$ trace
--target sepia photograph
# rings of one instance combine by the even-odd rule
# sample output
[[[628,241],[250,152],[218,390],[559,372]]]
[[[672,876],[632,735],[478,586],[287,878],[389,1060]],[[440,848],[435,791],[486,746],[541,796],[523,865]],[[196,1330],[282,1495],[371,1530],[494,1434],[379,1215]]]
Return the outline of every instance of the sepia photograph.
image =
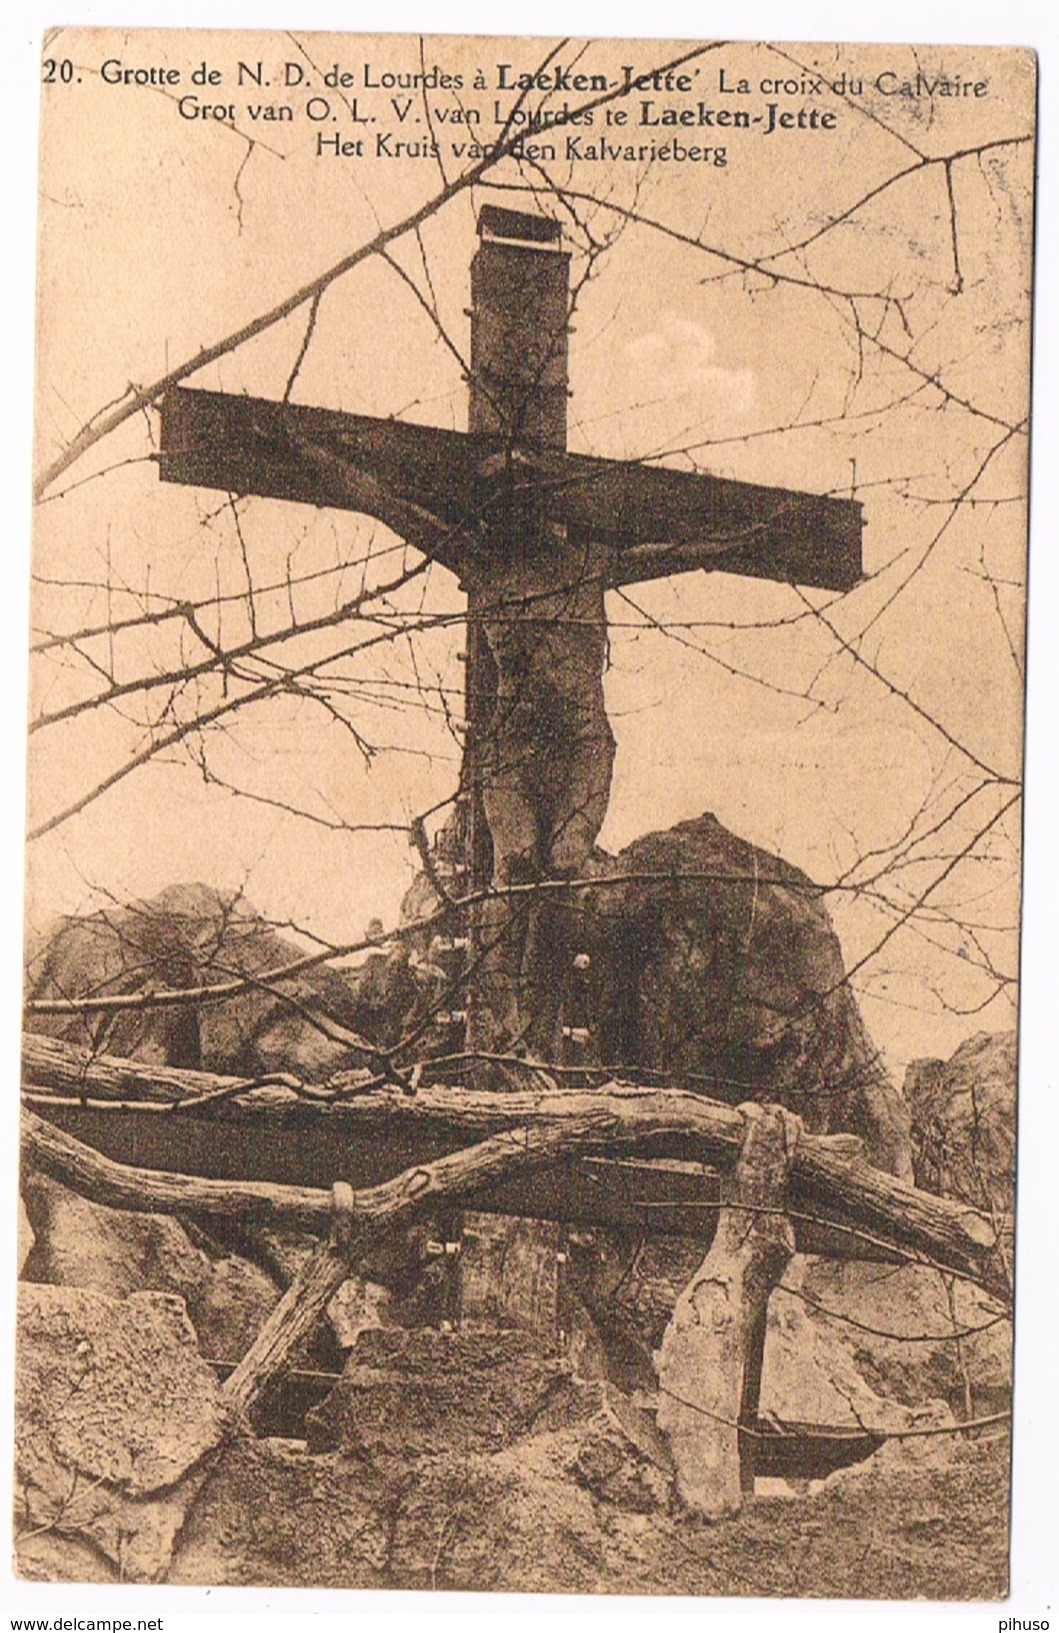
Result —
[[[1010,1586],[1018,1030],[1037,59],[1011,47],[71,27],[44,35],[41,80],[14,1468],[14,1571],[25,1582],[909,1602],[1004,1601]]]

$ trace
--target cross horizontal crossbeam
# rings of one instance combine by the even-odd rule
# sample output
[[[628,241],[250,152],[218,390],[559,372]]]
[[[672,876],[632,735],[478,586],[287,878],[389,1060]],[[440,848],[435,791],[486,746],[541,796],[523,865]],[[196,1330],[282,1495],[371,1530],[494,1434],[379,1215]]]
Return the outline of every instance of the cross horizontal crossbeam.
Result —
[[[484,534],[495,500],[497,457],[507,457],[515,492],[528,489],[549,520],[582,531],[610,548],[609,585],[617,587],[693,570],[722,571],[838,591],[851,589],[862,577],[862,506],[856,501],[765,486],[661,467],[567,453],[553,448],[510,450],[500,438],[261,399],[178,387],[168,392],[162,406],[160,474],[163,480],[370,514],[392,525],[388,502],[399,501],[429,512],[453,530],[452,541],[437,546],[436,557],[462,578],[468,537]],[[367,479],[356,490],[328,475],[328,462],[305,457],[306,444]]]

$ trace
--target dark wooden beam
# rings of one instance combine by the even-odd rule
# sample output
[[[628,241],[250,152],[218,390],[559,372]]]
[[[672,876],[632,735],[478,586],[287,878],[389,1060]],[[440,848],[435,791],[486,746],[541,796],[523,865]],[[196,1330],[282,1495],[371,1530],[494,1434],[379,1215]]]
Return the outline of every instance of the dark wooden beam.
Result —
[[[472,495],[476,470],[492,449],[492,442],[440,429],[255,398],[175,387],[162,400],[160,436],[160,477],[166,481],[364,513],[364,504],[333,483],[297,449],[297,439],[319,445],[370,475],[400,499],[423,506],[455,529],[466,527],[473,514]],[[439,552],[440,558],[459,575],[462,567],[456,553],[448,560]]]
[[[395,1119],[366,1130],[363,1124],[308,1108],[294,1110],[279,1128],[275,1118],[245,1115],[222,1121],[192,1114],[160,1115],[143,1110],[112,1110],[56,1104],[33,1098],[29,1103],[58,1128],[117,1162],[157,1172],[169,1170],[216,1180],[325,1188],[342,1179],[359,1189],[377,1184],[412,1166],[452,1154],[462,1146],[461,1138]],[[654,1234],[672,1234],[701,1241],[704,1252],[713,1239],[721,1193],[720,1173],[699,1162],[670,1158],[577,1157],[525,1177],[517,1175],[470,1199],[479,1211]],[[799,1251],[838,1258],[900,1263],[902,1255],[842,1231],[804,1221],[795,1226]]]
[[[63,1131],[115,1161],[156,1172],[168,1170],[211,1179],[325,1189],[342,1179],[358,1190],[378,1184],[415,1165],[431,1162],[459,1150],[466,1140],[394,1119],[377,1123],[369,1133],[360,1122],[294,1108],[285,1128],[247,1113],[221,1122],[204,1116],[56,1105],[33,1099],[34,1109]],[[472,1203],[483,1211],[710,1238],[719,1195],[719,1175],[702,1165],[670,1160],[609,1162],[596,1158],[575,1158],[525,1179],[517,1174]]]
[[[518,481],[532,486],[555,520],[590,531],[612,547],[614,587],[693,570],[723,571],[835,590],[848,590],[861,579],[862,507],[858,502],[629,462],[602,459],[544,448],[529,451],[516,467]],[[421,506],[464,535],[487,525],[497,489],[482,482],[483,467],[503,446],[499,438],[303,406],[178,387],[167,393],[162,406],[160,474],[163,480],[326,507],[366,510],[365,501],[352,499],[298,451],[298,441],[316,443],[364,473],[403,502]],[[436,553],[459,577],[464,572],[459,548]],[[378,508],[366,512],[387,520]]]

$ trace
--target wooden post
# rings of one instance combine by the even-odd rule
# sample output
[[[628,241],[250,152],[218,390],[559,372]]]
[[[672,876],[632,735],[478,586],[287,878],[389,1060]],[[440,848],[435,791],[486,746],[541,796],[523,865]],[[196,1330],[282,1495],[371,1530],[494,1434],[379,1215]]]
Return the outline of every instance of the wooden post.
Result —
[[[549,219],[486,205],[479,213],[479,245],[471,265],[471,374],[469,384],[469,431],[499,439],[502,449],[478,475],[479,530],[497,567],[484,584],[477,577],[467,582],[468,618],[464,787],[469,800],[468,869],[472,888],[529,880],[508,880],[488,822],[489,784],[511,783],[511,768],[502,763],[512,750],[498,718],[498,671],[485,626],[497,623],[496,584],[504,586],[498,617],[516,619],[520,594],[529,593],[543,523],[527,461],[542,450],[565,450],[567,433],[569,254],[562,250],[560,224]],[[515,914],[504,901],[484,904],[471,931],[474,952],[501,936],[496,952],[485,955],[467,997],[468,1047],[488,1052],[518,1043],[519,1021],[533,995],[525,990],[527,955],[532,953],[531,910]],[[557,1048],[538,1049],[539,1054],[557,1059]]]
[[[753,1432],[757,1419],[769,1297],[794,1253],[794,1229],[786,1214],[789,1166],[800,1124],[781,1108],[749,1103],[741,1108],[746,1124],[743,1148],[725,1195],[715,1241],[696,1275],[678,1300],[657,1357],[660,1390],[659,1427],[668,1435],[676,1466],[678,1495],[688,1508],[711,1521],[739,1512],[744,1496],[753,1491]]]
[[[498,471],[481,485],[484,531],[492,549],[506,561],[505,578],[510,582],[512,566],[537,551],[535,506],[514,502],[512,464],[516,447],[565,449],[567,420],[567,343],[569,255],[560,249],[560,227],[547,219],[485,206],[479,216],[480,243],[471,268],[472,306],[469,430],[500,437],[507,452]],[[557,1344],[559,1321],[556,1225],[474,1213],[464,1215],[457,1306],[461,1325],[515,1325],[533,1333],[547,1349]],[[518,1045],[520,1025],[511,1019],[524,1013],[535,1035],[521,1038],[545,1058],[559,1058],[559,1040],[546,1018],[532,970],[540,909],[514,913],[504,900],[479,907],[471,927],[471,952],[479,967],[467,994],[467,1048],[486,1052]],[[503,859],[496,854],[486,815],[485,781],[496,773],[502,749],[494,738],[499,676],[484,628],[485,607],[478,587],[468,582],[468,626],[465,703],[464,797],[467,802],[467,866],[471,889],[482,889],[503,872]],[[471,1069],[471,1081],[491,1082],[491,1072]]]

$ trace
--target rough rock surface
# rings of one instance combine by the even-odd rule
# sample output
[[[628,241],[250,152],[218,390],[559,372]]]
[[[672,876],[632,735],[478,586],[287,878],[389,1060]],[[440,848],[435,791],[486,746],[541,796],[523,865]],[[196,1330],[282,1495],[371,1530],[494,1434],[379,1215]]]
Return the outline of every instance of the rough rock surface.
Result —
[[[311,1415],[307,1448],[274,1441],[229,1446],[183,1534],[171,1581],[307,1582],[322,1586],[383,1586],[592,1591],[605,1586],[615,1533],[640,1527],[668,1507],[672,1464],[649,1415],[602,1383],[578,1384],[566,1365],[514,1332],[460,1334],[423,1330],[361,1334],[346,1374],[324,1406]],[[311,1568],[306,1561],[306,1536],[312,1536]]]
[[[389,1524],[385,1504],[379,1502],[379,1483],[361,1463],[340,1454],[312,1457],[299,1442],[239,1439],[225,1447],[183,1531],[168,1579],[170,1583],[205,1583],[244,1586],[379,1587],[388,1585],[386,1570],[390,1547]]]
[[[889,1171],[910,1176],[907,1111],[879,1060],[847,985],[841,950],[820,891],[801,871],[732,834],[710,814],[640,839],[598,869],[603,876],[641,875],[585,895],[585,928],[597,980],[603,1059],[625,1061],[698,1083],[720,1099],[767,1099],[796,1111],[812,1131],[848,1130],[863,1136],[870,1160]]]
[[[923,1266],[893,1266],[796,1257],[770,1303],[770,1329],[766,1356],[769,1406],[779,1415],[802,1415],[830,1422],[850,1422],[852,1406],[864,1419],[877,1410],[881,1415],[871,1420],[893,1428],[901,1411],[935,1411],[942,1402],[958,1420],[1006,1409],[1011,1400],[1012,1324],[989,1296],[970,1285]]]
[[[228,1254],[212,1262],[207,1275],[189,1302],[188,1313],[196,1332],[202,1354],[218,1361],[237,1362],[247,1351],[280,1297],[280,1288],[256,1265],[239,1255]]]
[[[243,898],[198,883],[170,886],[151,900],[58,921],[31,943],[27,960],[28,999],[112,994],[217,983],[243,975],[262,976],[304,955],[305,948],[277,934]],[[286,1069],[314,1081],[364,1058],[341,1041],[325,1036],[305,1013],[323,1015],[356,1033],[378,1006],[378,971],[363,977],[321,967],[304,972],[282,987],[301,1007],[300,1011],[261,988],[220,1003],[121,1014],[112,1018],[65,1016],[35,1017],[35,1029],[116,1055],[246,1076]],[[356,996],[361,978],[371,990],[363,1003]]]
[[[90,1289],[121,1299],[135,1292],[171,1293],[183,1298],[203,1356],[215,1361],[235,1362],[245,1353],[317,1239],[304,1232],[258,1228],[241,1233],[207,1235],[173,1217],[113,1209],[91,1201],[27,1166],[20,1177],[31,1241],[19,1274],[25,1282]],[[341,1287],[329,1307],[331,1330],[323,1327],[300,1348],[296,1364],[333,1366],[360,1330],[389,1319],[390,1294],[382,1287],[352,1279]]]
[[[605,1584],[607,1545],[592,1496],[570,1478],[555,1436],[543,1436],[494,1455],[429,1459],[404,1479],[385,1484],[362,1463],[337,1452],[312,1456],[299,1445],[274,1441],[241,1442],[227,1449],[185,1528],[169,1580],[175,1583],[263,1584],[326,1587],[461,1588],[465,1590],[591,1591]]]
[[[594,1411],[587,1413],[584,1427],[577,1437],[576,1452],[568,1466],[575,1481],[600,1501],[623,1513],[644,1514],[666,1509],[671,1500],[674,1463],[667,1440],[657,1427],[654,1415],[611,1387],[597,1386]],[[585,1391],[587,1399],[593,1400],[592,1392]]]
[[[856,1131],[879,1167],[911,1177],[908,1111],[880,1063],[845,980],[841,951],[819,889],[799,870],[730,833],[710,813],[636,841],[614,858],[596,851],[587,870],[602,881],[556,919],[559,934],[591,959],[590,1002],[598,1057],[608,1064],[673,1075],[732,1102],[767,1097],[800,1113],[813,1131]],[[314,1080],[364,1060],[355,1050],[322,1034],[304,1012],[317,1013],[383,1047],[428,1014],[447,977],[431,963],[430,936],[417,946],[403,941],[369,956],[356,970],[309,970],[285,987],[302,1011],[259,989],[222,1003],[121,1015],[115,1018],[41,1017],[34,1021],[50,1033],[117,1054],[246,1075],[284,1069]],[[30,998],[191,986],[244,974],[262,976],[299,956],[300,948],[277,934],[247,902],[200,885],[173,885],[151,901],[60,922],[37,940],[28,957],[27,991]],[[427,880],[420,879],[403,903],[407,921],[438,905]]]
[[[775,1101],[799,1113],[813,1132],[851,1131],[863,1137],[869,1159],[888,1171],[911,1179],[908,1111],[871,1042],[846,979],[841,949],[820,890],[800,870],[732,834],[711,813],[639,839],[615,856],[596,851],[586,872],[608,883],[579,893],[561,931],[571,953],[587,952],[591,961],[590,993],[599,1058],[608,1065],[665,1074],[732,1103],[755,1099]],[[437,905],[428,883],[419,879],[404,902],[405,919],[413,920]]]
[[[868,1463],[835,1474],[810,1496],[762,1496],[731,1521],[703,1526],[657,1506],[650,1511],[617,1508],[572,1475],[579,1448],[573,1431],[537,1434],[491,1456],[428,1460],[403,1484],[381,1487],[366,1468],[336,1452],[314,1456],[290,1441],[238,1442],[225,1450],[181,1534],[169,1582],[363,1588],[389,1587],[475,1591],[672,1594],[980,1600],[1002,1598],[1006,1591],[1007,1440],[952,1443],[945,1466],[888,1468],[882,1452]]]
[[[262,1268],[237,1254],[224,1252],[214,1243],[212,1253],[194,1242],[177,1218],[114,1209],[95,1203],[39,1173],[26,1168],[20,1185],[36,1240],[21,1271],[26,1282],[90,1289],[117,1299],[142,1291],[173,1294],[184,1300],[203,1355],[220,1360],[236,1360],[244,1353],[280,1296],[281,1285]]]
[[[129,1212],[100,1205],[31,1168],[25,1168],[21,1178],[21,1190],[36,1240],[23,1269],[24,1280],[60,1286],[86,1287],[118,1299],[139,1291],[171,1292],[191,1301],[210,1272],[209,1255],[194,1245],[180,1223],[172,1217]]]
[[[427,1456],[497,1450],[523,1435],[540,1419],[575,1409],[569,1363],[538,1352],[520,1332],[467,1333],[429,1329],[374,1328],[359,1334],[340,1382],[322,1406],[310,1414],[306,1432],[309,1450],[341,1449],[367,1459],[379,1467]]]
[[[374,1374],[359,1390],[380,1400],[403,1379],[406,1403],[447,1342],[451,1360],[466,1341],[466,1374],[477,1387],[494,1352],[505,1368],[520,1370],[528,1399],[550,1378],[558,1384],[540,1411],[503,1425],[477,1390],[431,1393],[434,1425],[407,1440],[380,1414],[321,1413],[344,1443],[318,1453],[295,1441],[234,1439],[218,1448],[201,1483],[194,1473],[182,1486],[195,1500],[175,1513],[172,1495],[97,1485],[107,1453],[85,1455],[82,1498],[66,1464],[43,1456],[59,1437],[46,1429],[53,1417],[70,1429],[76,1445],[119,1442],[109,1465],[122,1473],[135,1461],[126,1449],[169,1444],[169,1460],[136,1461],[137,1489],[178,1472],[171,1431],[189,1423],[187,1392],[174,1391],[140,1340],[136,1306],[162,1310],[186,1358],[189,1337],[172,1300],[133,1298],[123,1303],[33,1288],[32,1298],[76,1302],[56,1344],[54,1324],[35,1323],[43,1341],[29,1389],[44,1419],[25,1413],[30,1445],[21,1467],[46,1468],[50,1501],[40,1478],[21,1499],[19,1569],[38,1579],[116,1581],[123,1575],[162,1575],[168,1582],[267,1586],[450,1588],[472,1590],[990,1598],[1005,1591],[1006,1441],[962,1443],[949,1437],[892,1443],[869,1461],[831,1476],[794,1501],[767,1488],[733,1520],[702,1527],[672,1507],[672,1466],[648,1411],[608,1385],[575,1381],[518,1335],[361,1334],[351,1369]],[[103,1319],[102,1378],[71,1376],[63,1355],[81,1356],[81,1300]],[[194,1407],[210,1423],[212,1380],[194,1377]],[[112,1391],[128,1388],[125,1356],[136,1368],[135,1393],[124,1416]],[[194,1456],[204,1437],[191,1432],[183,1456]]]
[[[851,1327],[842,1319],[852,1301],[843,1297],[841,1283],[831,1282],[830,1296],[817,1296],[818,1280],[811,1274],[810,1261],[796,1259],[788,1268],[781,1287],[771,1298],[762,1380],[761,1415],[779,1424],[816,1423],[855,1429],[867,1427],[892,1431],[955,1421],[947,1401],[931,1397],[929,1376],[922,1376],[910,1399],[902,1399],[883,1367],[872,1365],[872,1335]],[[885,1307],[902,1312],[891,1327],[877,1305],[868,1300],[864,1324],[876,1321],[884,1331],[917,1332],[915,1317],[905,1326],[908,1313],[897,1300]],[[920,1346],[904,1345],[905,1361],[912,1361],[909,1353]],[[816,1306],[808,1304],[802,1294],[815,1299]],[[943,1333],[944,1326],[922,1329]],[[820,1307],[837,1314],[825,1316]]]
[[[1014,1203],[1017,1065],[1016,1032],[977,1034],[960,1046],[949,1060],[925,1059],[912,1062],[907,1069],[904,1092],[911,1111],[914,1170],[917,1185],[968,1202],[982,1211],[1012,1212]]]
[[[893,1427],[910,1423],[909,1411],[950,1412],[961,1418],[1004,1409],[1010,1400],[1012,1327],[990,1298],[969,1285],[922,1266],[894,1266],[814,1258],[796,1255],[770,1299],[761,1409],[779,1419],[854,1425],[858,1420]],[[590,1314],[604,1347],[608,1372],[624,1388],[650,1391],[657,1386],[653,1361],[677,1299],[696,1273],[702,1258],[701,1246],[684,1238],[654,1237],[637,1244],[606,1241],[597,1249],[606,1255]]]
[[[59,1552],[68,1537],[74,1545],[72,1576],[87,1547],[127,1579],[153,1581],[167,1571],[175,1538],[206,1472],[205,1461],[224,1435],[225,1421],[216,1379],[200,1357],[180,1298],[142,1293],[121,1301],[81,1290],[26,1286],[20,1289],[17,1370],[16,1499],[17,1533],[28,1544],[46,1534]],[[30,1548],[29,1569],[38,1555]]]
[[[201,1251],[178,1220],[99,1207],[38,1174],[25,1173],[22,1187],[35,1240],[22,1271],[28,1281],[91,1287],[118,1297],[139,1290],[171,1291],[184,1296],[204,1354],[227,1361],[243,1354],[312,1243],[289,1232],[252,1232],[239,1244],[245,1252]],[[109,1024],[97,1017],[35,1017],[37,1030],[123,1056],[246,1076],[282,1070],[316,1081],[362,1061],[362,1053],[321,1033],[304,1011],[359,1035],[385,1036],[415,1005],[418,989],[399,955],[375,954],[355,971],[311,970],[283,986],[300,1008],[258,989],[220,1004],[120,1015]],[[27,997],[64,997],[216,983],[243,974],[262,976],[302,955],[305,949],[277,934],[244,899],[198,884],[172,885],[150,901],[58,921],[29,948]],[[340,1341],[350,1340],[348,1320],[342,1317]]]
[[[963,1443],[946,1436],[887,1446],[868,1462],[840,1471],[792,1501],[790,1487],[762,1493],[735,1518],[715,1525],[698,1525],[671,1505],[672,1468],[648,1413],[610,1386],[569,1382],[562,1399],[518,1431],[497,1437],[486,1408],[485,1433],[467,1434],[458,1420],[483,1421],[472,1397],[453,1395],[447,1432],[422,1436],[401,1451],[395,1426],[380,1426],[372,1452],[357,1418],[350,1444],[315,1453],[292,1441],[236,1442],[224,1449],[181,1535],[169,1580],[177,1582],[526,1591],[834,1595],[964,1598],[1000,1596],[1005,1584],[1006,1441]],[[384,1366],[373,1368],[380,1391],[396,1384],[406,1354],[413,1369],[427,1358],[420,1334],[404,1345],[361,1337],[359,1344]],[[521,1341],[521,1362],[529,1377],[541,1361]],[[507,1366],[516,1365],[513,1334],[500,1348]],[[441,1392],[433,1396],[440,1431],[447,1408]]]

